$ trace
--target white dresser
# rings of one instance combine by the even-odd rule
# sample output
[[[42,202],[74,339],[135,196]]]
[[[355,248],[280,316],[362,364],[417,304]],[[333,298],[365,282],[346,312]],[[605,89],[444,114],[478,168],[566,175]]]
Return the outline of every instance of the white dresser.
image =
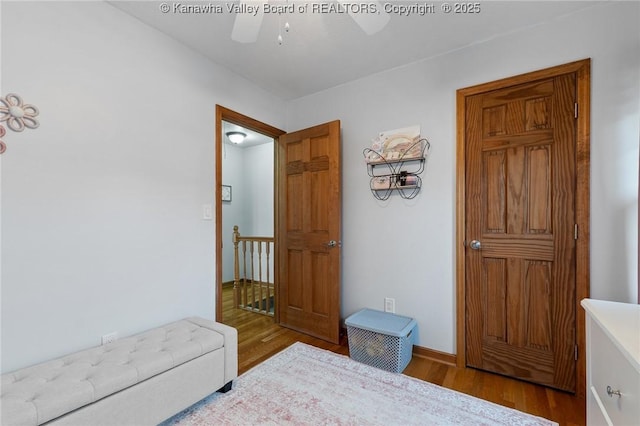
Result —
[[[609,425],[636,426],[640,425],[640,305],[588,299],[584,299],[581,303],[586,312],[587,368],[587,425]]]

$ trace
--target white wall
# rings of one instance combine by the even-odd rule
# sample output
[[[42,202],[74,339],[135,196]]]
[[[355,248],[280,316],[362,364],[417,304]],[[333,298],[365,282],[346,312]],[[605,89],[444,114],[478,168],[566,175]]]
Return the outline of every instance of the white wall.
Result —
[[[592,57],[591,184],[591,297],[631,302],[637,299],[637,224],[638,152],[640,104],[640,4],[636,2],[608,2],[582,12],[429,60],[365,78],[310,96],[290,102],[287,106],[287,129],[293,130],[336,119],[342,120],[343,156],[343,269],[342,317],[347,316],[364,307],[382,309],[384,296],[396,298],[396,312],[416,318],[419,328],[418,345],[455,354],[455,265],[454,246],[463,238],[455,236],[455,199],[456,89],[586,58]],[[371,195],[362,153],[378,132],[416,124],[422,125],[422,134],[432,142],[432,154],[423,177],[423,189],[416,199],[409,201],[394,197],[386,202],[377,202]]]
[[[284,128],[284,102],[103,2],[2,2],[2,94],[14,92],[40,108],[40,128],[4,137],[9,149],[2,157],[2,270],[1,307],[3,372],[98,344],[102,335],[115,330],[123,336],[192,314],[214,319],[215,295],[214,221],[202,221],[202,205],[214,203],[214,163],[215,107],[217,103],[278,127]]]
[[[233,228],[236,224],[242,234],[247,227],[248,218],[245,213],[246,209],[244,193],[246,193],[245,185],[244,162],[244,150],[240,147],[228,144],[224,144],[222,148],[222,184],[232,186],[232,202],[222,202],[222,242],[223,246],[222,255],[222,278],[223,282],[233,281],[234,277],[234,248],[232,240]]]
[[[246,172],[247,194],[251,201],[251,208],[247,209],[247,214],[251,217],[248,221],[249,230],[247,229],[246,235],[266,237],[274,237],[274,143],[266,143],[245,149],[245,164],[247,168]]]

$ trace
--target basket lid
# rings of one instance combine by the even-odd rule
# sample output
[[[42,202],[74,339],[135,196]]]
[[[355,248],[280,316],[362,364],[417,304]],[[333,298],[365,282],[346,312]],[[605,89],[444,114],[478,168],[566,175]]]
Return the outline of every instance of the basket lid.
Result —
[[[345,321],[346,325],[384,334],[399,337],[406,336],[417,324],[415,320],[411,318],[390,313],[371,309],[364,309],[348,317]]]

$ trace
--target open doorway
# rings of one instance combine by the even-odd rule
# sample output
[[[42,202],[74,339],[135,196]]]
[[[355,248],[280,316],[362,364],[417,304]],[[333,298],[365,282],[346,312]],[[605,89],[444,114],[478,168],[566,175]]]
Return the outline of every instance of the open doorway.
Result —
[[[251,298],[252,303],[265,300],[269,303],[277,298],[270,299],[269,285],[252,287],[249,294],[242,292],[238,285],[238,272],[244,276],[243,285],[257,281],[273,281],[275,276],[275,249],[267,256],[263,248],[258,248],[259,240],[273,238],[275,234],[275,162],[274,155],[277,138],[285,132],[220,106],[216,107],[216,248],[216,319],[224,323],[223,301],[229,298],[229,291],[233,292],[233,305],[249,306],[247,297]],[[248,268],[238,268],[237,252],[243,252],[243,248],[255,249],[255,257]],[[242,143],[231,142],[227,133],[239,132],[245,135]],[[239,237],[253,237],[252,241],[241,241],[237,244]],[[277,311],[271,306],[271,309],[277,317]],[[267,270],[272,277],[266,275]]]
[[[233,298],[233,307],[268,316],[275,316],[275,275],[274,258],[275,254],[274,219],[274,142],[273,138],[232,123],[222,120],[223,135],[222,160],[222,281],[223,299],[228,305],[229,298]],[[223,320],[226,315],[223,308]]]

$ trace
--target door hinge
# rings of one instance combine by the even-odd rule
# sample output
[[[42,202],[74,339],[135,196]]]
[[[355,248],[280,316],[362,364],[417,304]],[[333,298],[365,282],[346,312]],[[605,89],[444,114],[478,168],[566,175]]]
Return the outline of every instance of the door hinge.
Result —
[[[578,103],[574,103],[574,118],[578,119]]]
[[[574,358],[577,362],[578,358],[578,345],[574,345]]]
[[[577,240],[578,238],[578,224],[574,224],[574,239]]]

